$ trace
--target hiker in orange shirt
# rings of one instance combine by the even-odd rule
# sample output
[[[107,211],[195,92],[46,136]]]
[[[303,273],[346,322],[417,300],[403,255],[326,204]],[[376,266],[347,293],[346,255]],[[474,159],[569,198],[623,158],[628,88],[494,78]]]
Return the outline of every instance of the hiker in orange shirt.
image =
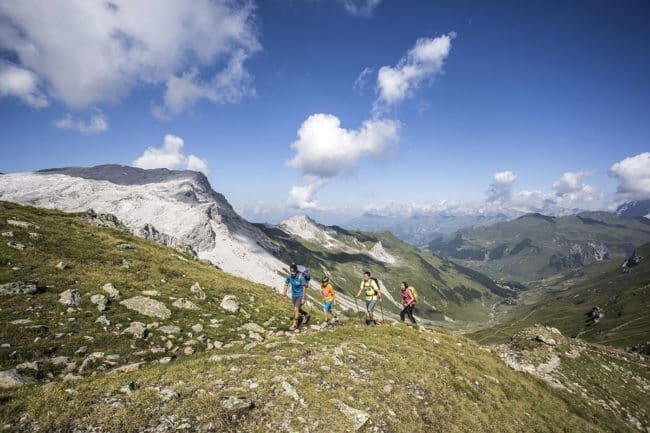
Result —
[[[333,286],[329,283],[329,279],[326,275],[322,277],[321,292],[323,297],[324,319],[326,323],[329,319],[329,315],[331,312],[332,317],[336,317],[331,305],[335,304],[335,292]]]

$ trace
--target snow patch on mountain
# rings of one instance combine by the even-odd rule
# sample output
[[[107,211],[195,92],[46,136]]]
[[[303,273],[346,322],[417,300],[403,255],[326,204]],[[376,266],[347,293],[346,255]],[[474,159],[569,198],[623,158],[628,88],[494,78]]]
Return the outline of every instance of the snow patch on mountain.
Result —
[[[334,238],[325,227],[321,226],[307,216],[299,215],[286,219],[277,226],[287,233],[301,238],[305,240],[317,242],[330,249],[335,248],[346,249],[346,246],[342,243]]]
[[[66,169],[32,173],[3,174],[0,184],[0,199],[40,207],[57,209],[70,212],[81,212],[92,209],[98,212],[113,214],[123,222],[134,234],[173,246],[189,245],[200,259],[206,259],[226,272],[279,289],[283,282],[278,273],[285,265],[271,253],[278,247],[260,230],[237,215],[224,196],[213,191],[206,177],[199,173],[186,171],[147,170],[118,166],[100,166],[87,169]]]

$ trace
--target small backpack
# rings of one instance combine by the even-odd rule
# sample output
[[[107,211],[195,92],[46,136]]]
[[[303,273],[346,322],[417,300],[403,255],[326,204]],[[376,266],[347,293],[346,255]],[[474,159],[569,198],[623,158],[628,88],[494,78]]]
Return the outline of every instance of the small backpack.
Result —
[[[371,280],[375,282],[376,284],[377,289],[380,288],[379,280],[375,277],[371,277]],[[376,292],[375,294],[379,293],[378,292],[378,290],[377,291],[376,289]]]
[[[415,301],[418,301],[419,299],[419,295],[415,288],[413,286],[409,286],[409,290],[410,289],[412,294]]]
[[[311,279],[311,275],[307,267],[303,265],[298,265],[297,268],[298,272],[303,276],[307,284],[308,283],[309,283]]]

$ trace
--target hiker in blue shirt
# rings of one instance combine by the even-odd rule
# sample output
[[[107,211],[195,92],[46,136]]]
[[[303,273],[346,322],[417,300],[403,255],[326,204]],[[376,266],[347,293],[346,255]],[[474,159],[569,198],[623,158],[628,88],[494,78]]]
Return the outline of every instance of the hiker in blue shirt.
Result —
[[[289,330],[296,330],[300,327],[302,323],[308,324],[311,316],[305,311],[302,308],[306,300],[306,294],[307,282],[303,274],[298,272],[298,268],[296,264],[290,264],[290,274],[286,277],[284,289],[284,300],[288,300],[287,293],[289,286],[291,286],[291,293],[294,316],[294,321]]]

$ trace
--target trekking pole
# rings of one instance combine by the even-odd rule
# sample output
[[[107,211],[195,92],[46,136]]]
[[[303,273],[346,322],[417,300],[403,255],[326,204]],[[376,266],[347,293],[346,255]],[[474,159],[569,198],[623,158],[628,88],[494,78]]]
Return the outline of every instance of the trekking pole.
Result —
[[[381,298],[380,301],[380,307],[382,318],[382,323],[384,323],[384,319],[383,304],[383,298]]]
[[[359,311],[357,299],[358,298],[354,297],[355,302],[356,310],[357,315],[359,315]]]

